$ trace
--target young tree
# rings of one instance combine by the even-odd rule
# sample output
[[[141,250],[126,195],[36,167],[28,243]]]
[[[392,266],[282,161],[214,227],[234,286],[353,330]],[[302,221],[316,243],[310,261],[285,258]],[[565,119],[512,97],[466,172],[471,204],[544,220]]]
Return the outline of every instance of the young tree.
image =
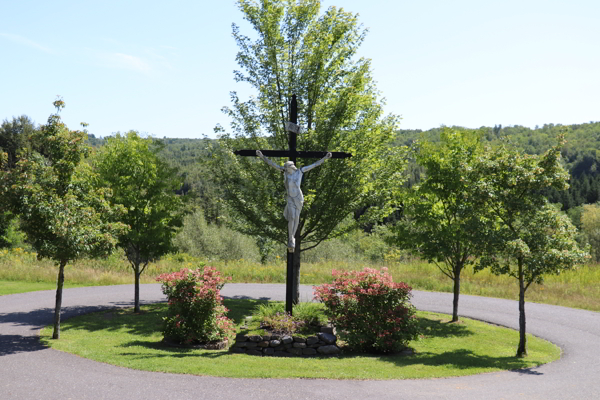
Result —
[[[421,257],[435,264],[443,274],[454,281],[453,313],[452,322],[459,321],[458,311],[461,271],[468,265],[473,264],[482,251],[494,222],[486,214],[486,200],[477,196],[476,185],[481,178],[477,163],[482,150],[480,143],[481,133],[444,128],[441,134],[441,143],[421,142],[416,157],[416,162],[426,170],[424,179],[409,191],[403,201],[403,218],[393,229],[395,233],[390,241],[402,248],[409,249]]]
[[[110,194],[104,189],[93,189],[89,181],[94,179],[90,170],[82,161],[88,150],[85,144],[83,132],[69,130],[61,121],[58,113],[65,103],[58,99],[54,103],[57,113],[50,116],[47,124],[41,127],[35,138],[44,154],[33,152],[25,158],[21,157],[14,168],[0,172],[0,180],[3,193],[9,201],[13,212],[21,217],[21,227],[26,234],[29,242],[36,250],[38,257],[53,259],[59,267],[56,295],[53,338],[58,339],[60,335],[60,317],[65,266],[69,262],[85,256],[95,257],[108,254],[113,250],[116,243],[115,235],[122,233],[127,228],[121,223],[104,223],[102,216],[118,214],[121,210],[109,206],[106,198]]]
[[[303,191],[306,196],[295,238],[295,283],[299,283],[300,253],[316,246],[323,241],[342,233],[338,226],[349,214],[360,208],[375,205],[362,218],[380,219],[392,210],[391,204],[402,184],[405,161],[403,148],[389,149],[398,120],[393,116],[383,117],[382,104],[371,75],[369,59],[353,59],[367,32],[357,23],[357,16],[331,6],[320,16],[320,0],[267,0],[255,1],[239,0],[238,5],[245,18],[255,30],[255,40],[242,34],[238,26],[233,25],[233,35],[239,47],[237,60],[241,70],[235,72],[235,80],[248,83],[256,92],[256,97],[244,102],[233,92],[232,107],[223,109],[231,119],[232,134],[219,127],[220,145],[212,159],[215,178],[224,191],[224,196],[234,214],[232,219],[238,230],[248,234],[287,244],[287,223],[283,215],[286,199],[282,174],[258,159],[234,156],[231,151],[239,149],[287,149],[289,138],[284,125],[289,121],[289,99],[296,93],[298,101],[298,123],[304,131],[298,137],[297,149],[313,151],[341,151],[353,153],[353,158],[328,162],[304,176]],[[316,160],[304,159],[297,164],[310,164]],[[280,165],[287,160],[272,160]],[[297,301],[298,291],[297,287],[293,297]]]
[[[139,294],[139,280],[148,263],[174,250],[173,239],[177,228],[182,225],[183,215],[182,198],[175,193],[181,186],[181,181],[177,174],[177,170],[168,166],[168,164],[157,155],[161,148],[159,143],[150,138],[141,138],[136,131],[130,131],[123,136],[118,135],[106,139],[106,144],[99,150],[94,163],[95,169],[99,175],[99,185],[112,189],[111,204],[122,205],[128,211],[119,217],[119,221],[129,226],[130,230],[118,237],[118,246],[124,249],[127,258],[133,270],[135,283],[134,296],[135,312],[139,312],[140,303]]]
[[[552,187],[561,190],[567,189],[568,175],[560,164],[560,149],[564,142],[561,135],[559,144],[540,156],[525,155],[515,151],[509,151],[504,146],[488,152],[482,157],[481,173],[484,178],[479,183],[478,188],[484,196],[488,198],[491,215],[497,219],[498,223],[495,229],[493,246],[487,248],[476,269],[490,267],[494,274],[507,274],[517,279],[519,287],[519,323],[520,339],[517,351],[517,357],[527,356],[526,339],[525,294],[532,283],[542,283],[544,275],[557,274],[585,261],[589,257],[588,253],[580,249],[575,241],[576,230],[567,216],[560,213],[558,209],[548,203],[542,192],[544,188]]]

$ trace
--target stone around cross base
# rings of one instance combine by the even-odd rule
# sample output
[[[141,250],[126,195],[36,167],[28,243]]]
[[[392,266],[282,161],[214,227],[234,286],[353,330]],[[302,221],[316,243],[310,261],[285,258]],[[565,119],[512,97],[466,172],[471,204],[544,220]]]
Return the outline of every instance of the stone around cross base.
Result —
[[[273,348],[264,348],[263,352],[264,354],[269,356],[270,355],[274,355],[275,351]]]
[[[313,345],[319,342],[319,339],[315,336],[311,336],[306,338],[306,344],[310,346],[311,345]]]
[[[251,349],[249,349],[246,354],[254,356],[261,356],[262,354],[262,352],[257,350]]]
[[[313,348],[304,348],[302,352],[303,355],[315,355],[317,354],[317,350]]]
[[[233,347],[229,350],[233,353],[245,353],[246,350],[244,348],[238,347]]]
[[[329,345],[325,346],[322,346],[317,349],[317,351],[321,354],[326,355],[339,354],[340,350],[337,346],[333,345]]]
[[[246,342],[248,339],[249,338],[245,335],[240,333],[236,335],[236,342]]]
[[[334,334],[324,333],[322,332],[317,334],[317,337],[328,345],[333,344],[336,342],[337,338]]]
[[[287,352],[294,355],[302,355],[302,353],[303,349],[299,348],[289,348],[291,349],[287,349]]]

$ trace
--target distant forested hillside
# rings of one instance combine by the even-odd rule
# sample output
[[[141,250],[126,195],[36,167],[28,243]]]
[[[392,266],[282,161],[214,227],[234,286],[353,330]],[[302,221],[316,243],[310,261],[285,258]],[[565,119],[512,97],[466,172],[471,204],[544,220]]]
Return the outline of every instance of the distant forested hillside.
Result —
[[[600,199],[600,121],[581,124],[569,125],[559,125],[549,124],[533,129],[521,126],[504,127],[500,126],[479,128],[483,134],[483,139],[493,146],[502,143],[507,143],[530,154],[541,154],[547,150],[556,143],[556,137],[562,132],[566,132],[567,143],[563,149],[562,154],[565,164],[571,175],[570,188],[565,192],[559,192],[553,189],[547,192],[547,196],[551,202],[562,204],[565,211],[583,204],[597,203]],[[397,145],[410,145],[417,140],[439,141],[441,127],[426,131],[416,130],[399,130],[396,141]]]
[[[221,200],[220,188],[213,183],[210,172],[206,168],[200,161],[205,158],[212,156],[212,150],[213,146],[217,146],[217,141],[212,139],[205,138],[201,139],[181,139],[165,138],[160,140],[164,146],[160,153],[172,166],[179,168],[180,172],[184,179],[184,183],[180,193],[190,195],[195,196],[195,204],[202,208],[205,218],[208,223],[216,223],[223,212]]]
[[[211,147],[218,145],[216,140],[205,138],[197,139],[166,138],[155,140],[160,149],[159,154],[173,167],[177,167],[184,181],[178,193],[188,195],[195,199],[189,203],[193,207],[200,207],[204,212],[206,221],[210,223],[217,222],[223,211],[218,187],[211,182],[210,175],[200,163],[202,159],[211,155]],[[105,142],[104,138],[98,138],[92,134],[88,134],[88,143],[95,148],[102,146]]]
[[[531,154],[541,154],[556,143],[556,136],[565,131],[567,142],[562,152],[565,165],[571,175],[570,188],[562,193],[552,189],[546,194],[551,202],[561,203],[565,211],[577,206],[600,202],[600,121],[575,125],[559,125],[549,124],[533,129],[521,126],[504,127],[500,125],[481,128],[483,140],[493,146],[504,143]],[[215,223],[224,211],[220,199],[220,188],[213,184],[210,174],[199,160],[212,155],[211,147],[218,145],[215,139],[183,139],[165,138],[156,140],[164,145],[160,153],[171,165],[179,168],[185,180],[180,192],[195,196],[197,205],[204,210],[206,220],[210,223]],[[419,130],[398,130],[395,145],[410,145],[418,140],[439,141],[441,127],[425,131]],[[409,169],[409,185],[418,182],[424,171],[413,164]],[[102,146],[103,140],[90,135],[89,141],[92,146]]]

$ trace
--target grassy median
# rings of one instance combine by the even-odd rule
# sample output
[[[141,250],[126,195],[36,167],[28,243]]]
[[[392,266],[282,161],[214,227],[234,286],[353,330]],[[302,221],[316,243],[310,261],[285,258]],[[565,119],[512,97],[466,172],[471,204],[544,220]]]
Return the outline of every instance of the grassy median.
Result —
[[[553,361],[560,357],[560,348],[546,341],[529,335],[528,342],[529,356],[523,359],[514,357],[519,333],[513,330],[464,318],[458,323],[449,323],[449,316],[426,312],[417,312],[423,333],[419,339],[410,343],[415,355],[371,355],[350,353],[335,357],[291,358],[257,357],[230,353],[224,350],[198,350],[167,347],[162,344],[162,317],[166,311],[166,304],[144,306],[141,314],[134,314],[131,309],[114,309],[68,319],[61,324],[61,339],[51,340],[51,327],[45,328],[41,334],[43,343],[55,349],[71,353],[94,360],[133,369],[199,375],[246,378],[315,378],[338,379],[411,379],[460,376],[491,372],[529,368]],[[253,300],[226,300],[225,304],[231,310],[229,315],[239,326],[260,302]]]

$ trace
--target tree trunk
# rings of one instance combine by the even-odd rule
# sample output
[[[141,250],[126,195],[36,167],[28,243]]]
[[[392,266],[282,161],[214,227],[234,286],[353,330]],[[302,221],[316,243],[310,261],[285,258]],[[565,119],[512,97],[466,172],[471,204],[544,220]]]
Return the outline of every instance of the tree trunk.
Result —
[[[60,321],[61,311],[62,297],[62,293],[64,282],[64,268],[67,262],[68,261],[62,260],[60,262],[57,283],[57,287],[55,301],[54,329],[52,337],[54,339],[59,339],[60,335]]]
[[[133,269],[134,269],[135,282],[134,285],[135,286],[134,293],[134,312],[136,313],[140,313],[140,293],[139,295],[140,287],[140,274],[141,276],[139,264],[136,264]]]
[[[526,328],[525,305],[525,296],[524,275],[523,270],[522,259],[519,259],[519,329],[520,339],[516,357],[523,357],[527,356],[526,339]]]
[[[456,269],[454,276],[453,301],[453,314],[451,322],[457,322],[459,321],[458,312],[459,298],[460,288],[460,269]]]

